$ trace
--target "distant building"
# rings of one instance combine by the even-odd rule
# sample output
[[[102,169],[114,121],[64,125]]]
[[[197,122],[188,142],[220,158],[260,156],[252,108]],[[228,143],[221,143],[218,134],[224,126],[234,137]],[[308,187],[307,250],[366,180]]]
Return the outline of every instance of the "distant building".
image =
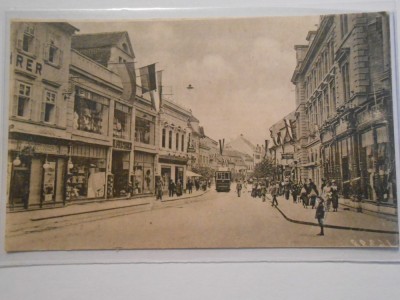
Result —
[[[264,148],[261,146],[252,144],[247,138],[246,139],[242,133],[241,135],[236,138],[228,143],[226,145],[226,149],[230,149],[238,151],[242,153],[244,153],[252,157],[253,160],[251,169],[254,169],[254,167],[257,163],[261,162],[264,155]]]
[[[160,124],[159,128],[160,132],[159,150],[158,161],[158,173],[164,181],[164,189],[168,190],[168,184],[171,179],[176,183],[179,179],[185,186],[186,182],[186,172],[188,165],[188,146],[189,136],[191,132],[188,122],[192,114],[190,110],[171,100],[163,99],[161,107],[159,120]]]

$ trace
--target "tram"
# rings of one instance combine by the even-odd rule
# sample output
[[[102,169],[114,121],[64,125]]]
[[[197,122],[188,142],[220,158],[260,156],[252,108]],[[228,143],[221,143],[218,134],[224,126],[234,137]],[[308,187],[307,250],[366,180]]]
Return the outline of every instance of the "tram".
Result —
[[[225,169],[219,169],[219,170],[215,172],[215,177],[216,191],[219,192],[228,192],[230,191],[231,181],[231,173],[227,168]]]

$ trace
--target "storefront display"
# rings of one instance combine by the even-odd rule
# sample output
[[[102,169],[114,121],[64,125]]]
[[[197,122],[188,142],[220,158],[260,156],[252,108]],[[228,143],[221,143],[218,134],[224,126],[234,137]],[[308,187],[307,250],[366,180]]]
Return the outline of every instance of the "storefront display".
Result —
[[[76,93],[74,105],[74,129],[95,133],[100,134],[107,135],[108,131],[108,119],[109,103],[109,99],[86,90],[81,88],[77,88]]]
[[[155,143],[155,117],[139,111],[137,111],[137,115],[135,119],[135,140],[136,142],[145,144],[154,145]]]
[[[101,168],[99,167],[105,165],[103,159],[75,158],[72,159],[73,164],[73,168],[69,172],[67,176],[67,185],[66,196],[67,200],[70,200],[86,198],[103,198],[105,195],[105,168]]]
[[[134,174],[133,185],[133,191],[135,194],[150,193],[154,193],[154,155],[142,152],[135,151]]]

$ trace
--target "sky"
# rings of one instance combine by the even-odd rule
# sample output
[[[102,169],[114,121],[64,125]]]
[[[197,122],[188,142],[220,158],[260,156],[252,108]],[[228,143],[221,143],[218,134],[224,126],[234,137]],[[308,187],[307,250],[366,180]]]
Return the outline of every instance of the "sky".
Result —
[[[228,141],[242,134],[255,144],[263,144],[265,139],[269,138],[269,127],[295,109],[294,85],[290,82],[296,63],[294,45],[307,44],[306,37],[309,30],[316,30],[319,16],[303,17],[278,17],[223,19],[122,21],[116,22],[70,22],[79,29],[81,34],[98,32],[127,31],[135,53],[136,68],[156,63],[157,70],[163,70],[163,82],[164,90],[171,91],[176,102],[191,108],[193,113],[200,121],[207,135],[216,140],[224,138]],[[190,83],[194,89],[186,88]]]

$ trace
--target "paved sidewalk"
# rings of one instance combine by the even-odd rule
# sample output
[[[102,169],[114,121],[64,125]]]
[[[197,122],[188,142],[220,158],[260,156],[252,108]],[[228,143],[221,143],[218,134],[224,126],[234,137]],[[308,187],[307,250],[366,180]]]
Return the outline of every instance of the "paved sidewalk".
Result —
[[[25,219],[36,220],[61,217],[71,215],[75,215],[117,209],[128,207],[143,207],[143,210],[149,210],[149,209],[162,207],[164,204],[182,200],[194,198],[203,195],[209,191],[209,189],[205,191],[195,191],[191,194],[184,194],[179,197],[175,196],[173,197],[163,196],[162,202],[156,200],[155,195],[143,195],[143,197],[137,198],[115,199],[92,201],[94,202],[71,203],[63,207],[50,208],[41,210],[23,211],[11,212],[14,220],[16,219],[23,220]]]
[[[357,212],[349,210],[344,210],[344,207],[339,205],[339,208],[337,212],[330,211],[326,212],[325,223],[325,227],[330,228],[353,230],[375,232],[398,234],[398,225],[395,220],[391,220],[382,216],[376,216]],[[285,219],[291,222],[309,225],[318,226],[317,220],[315,218],[315,209],[310,208],[312,207],[304,208],[301,202],[293,203],[292,199],[287,200],[282,196],[278,198],[278,209]],[[272,196],[268,195],[269,200],[268,204],[272,202]]]

